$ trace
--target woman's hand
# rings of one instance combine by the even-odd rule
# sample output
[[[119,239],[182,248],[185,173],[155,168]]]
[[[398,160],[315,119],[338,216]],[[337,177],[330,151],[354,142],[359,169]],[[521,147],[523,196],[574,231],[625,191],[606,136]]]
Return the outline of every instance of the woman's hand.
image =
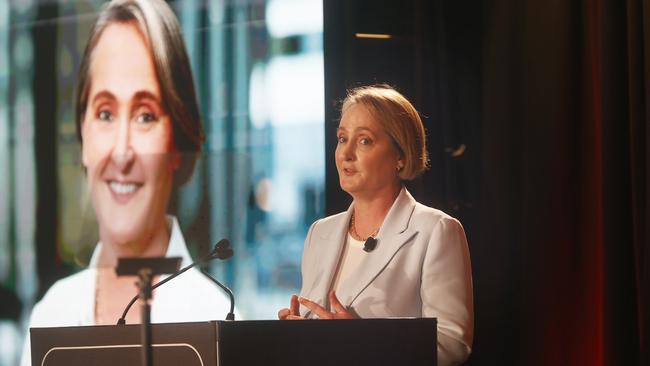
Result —
[[[329,302],[331,306],[332,311],[329,311],[318,304],[312,301],[305,298],[300,297],[298,300],[301,304],[309,309],[320,319],[355,319],[359,317],[352,311],[346,308],[341,304],[336,295],[334,290],[329,292]]]
[[[281,320],[288,320],[305,319],[300,317],[299,310],[299,303],[298,296],[292,294],[290,302],[290,308],[284,308],[278,311],[278,318]]]

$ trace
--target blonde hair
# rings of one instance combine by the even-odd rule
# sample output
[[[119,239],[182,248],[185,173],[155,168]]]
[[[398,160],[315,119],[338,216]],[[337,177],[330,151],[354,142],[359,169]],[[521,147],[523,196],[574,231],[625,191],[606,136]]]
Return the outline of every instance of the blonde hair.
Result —
[[[401,180],[413,180],[425,171],[428,167],[428,156],[426,146],[425,130],[419,114],[412,104],[401,94],[390,86],[383,84],[359,87],[349,90],[342,106],[342,114],[351,107],[355,105],[362,105],[368,110],[375,120],[390,137],[404,163],[404,167],[399,171],[398,175]]]

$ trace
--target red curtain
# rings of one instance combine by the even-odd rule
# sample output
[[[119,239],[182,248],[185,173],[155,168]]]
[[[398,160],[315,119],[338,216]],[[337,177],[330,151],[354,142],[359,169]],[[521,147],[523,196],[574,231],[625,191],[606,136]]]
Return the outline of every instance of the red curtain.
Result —
[[[491,314],[477,308],[476,355],[469,363],[481,364],[498,359],[491,346],[513,354],[504,358],[505,364],[540,365],[648,365],[648,248],[650,233],[648,182],[650,156],[648,148],[648,83],[650,72],[650,7],[641,0],[525,1],[494,1],[485,11],[482,174],[481,238],[473,255],[490,250],[491,268],[482,263],[480,270],[490,270],[493,281],[479,289],[484,297],[490,286],[495,296],[513,296],[479,301],[492,307]],[[509,346],[498,345],[496,341],[481,339],[496,331]],[[502,320],[506,331],[498,330],[494,316]],[[485,275],[475,268],[475,278]],[[499,301],[505,306],[498,311]]]

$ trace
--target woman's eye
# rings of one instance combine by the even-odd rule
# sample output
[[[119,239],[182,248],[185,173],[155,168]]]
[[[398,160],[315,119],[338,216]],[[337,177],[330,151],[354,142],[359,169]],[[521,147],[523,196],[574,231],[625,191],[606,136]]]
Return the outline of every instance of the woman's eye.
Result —
[[[104,121],[110,121],[114,118],[112,118],[112,114],[109,111],[105,110],[101,110],[98,114],[97,116],[99,120]]]
[[[136,122],[139,123],[148,123],[153,122],[157,120],[157,118],[154,114],[150,113],[142,113],[136,118]]]
[[[361,138],[359,141],[360,144],[363,145],[368,145],[372,143],[372,142],[373,141],[368,138]]]
[[[342,136],[339,136],[338,138],[338,142],[339,144],[344,143],[346,142],[346,138]]]

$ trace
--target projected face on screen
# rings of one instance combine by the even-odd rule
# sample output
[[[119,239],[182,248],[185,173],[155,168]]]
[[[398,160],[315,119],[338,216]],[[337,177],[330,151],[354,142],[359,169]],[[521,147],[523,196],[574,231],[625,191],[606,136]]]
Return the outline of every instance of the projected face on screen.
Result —
[[[99,222],[100,238],[106,245],[129,245],[139,252],[146,251],[144,247],[157,233],[165,232],[165,213],[172,185],[173,174],[179,165],[179,159],[175,153],[172,122],[163,105],[159,86],[150,49],[138,27],[132,23],[113,23],[104,30],[91,57],[89,76],[90,85],[87,105],[81,128],[83,140],[82,151],[83,164],[87,170],[87,176],[93,204]]]

